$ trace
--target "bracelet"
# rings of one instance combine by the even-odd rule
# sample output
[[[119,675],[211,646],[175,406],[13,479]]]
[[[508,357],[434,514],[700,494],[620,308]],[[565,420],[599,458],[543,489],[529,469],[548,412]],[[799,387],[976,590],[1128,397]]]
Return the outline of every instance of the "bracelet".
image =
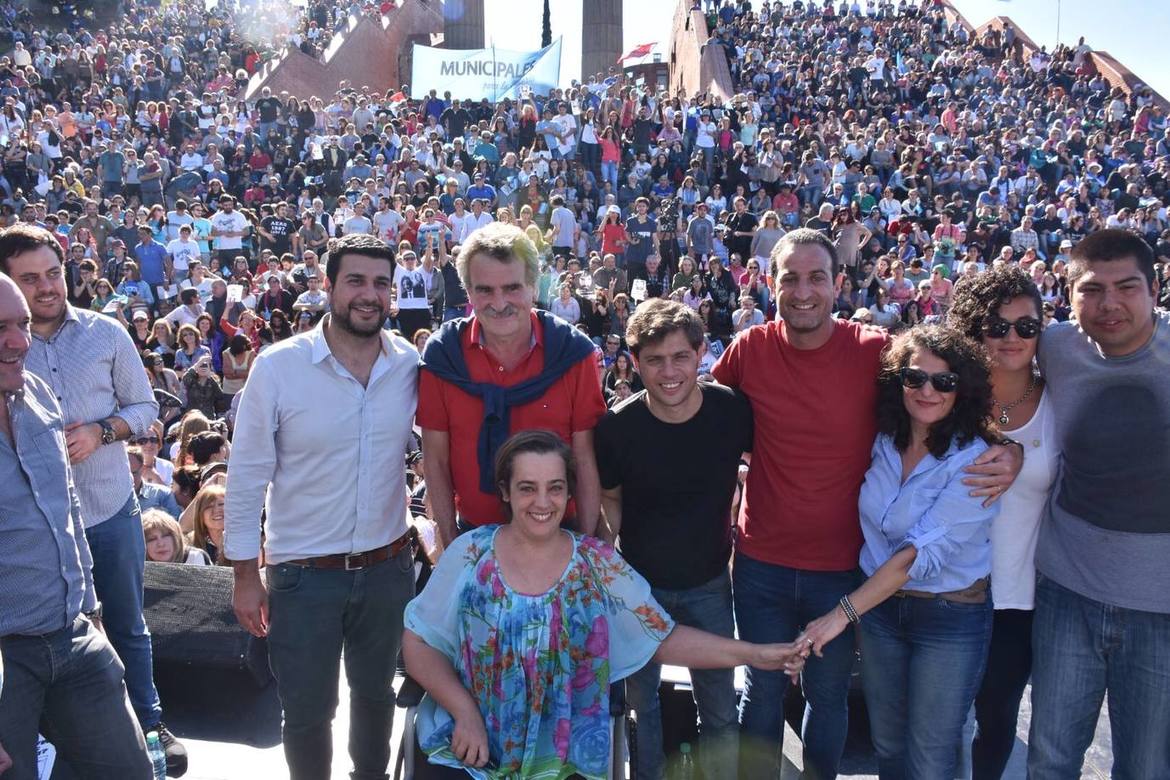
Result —
[[[839,605],[844,612],[849,622],[853,624],[858,624],[860,620],[859,616],[847,595],[844,595],[839,602]]]

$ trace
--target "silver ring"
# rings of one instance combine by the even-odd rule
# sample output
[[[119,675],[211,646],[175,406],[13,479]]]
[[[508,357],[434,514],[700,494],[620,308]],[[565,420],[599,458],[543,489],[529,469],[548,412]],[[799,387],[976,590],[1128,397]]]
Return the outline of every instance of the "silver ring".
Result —
[[[807,642],[809,646],[813,646],[815,644],[814,640],[810,638],[806,638],[806,642]]]

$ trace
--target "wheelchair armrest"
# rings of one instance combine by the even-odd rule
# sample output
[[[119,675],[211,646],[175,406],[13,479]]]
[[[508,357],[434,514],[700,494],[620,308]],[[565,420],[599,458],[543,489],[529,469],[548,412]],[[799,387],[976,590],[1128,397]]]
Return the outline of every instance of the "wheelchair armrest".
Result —
[[[611,683],[610,690],[609,709],[611,717],[623,717],[626,711],[625,685],[624,681],[620,681]]]
[[[421,700],[425,694],[425,690],[415,681],[411,677],[406,676],[397,695],[396,700],[397,706],[406,709],[419,706]]]

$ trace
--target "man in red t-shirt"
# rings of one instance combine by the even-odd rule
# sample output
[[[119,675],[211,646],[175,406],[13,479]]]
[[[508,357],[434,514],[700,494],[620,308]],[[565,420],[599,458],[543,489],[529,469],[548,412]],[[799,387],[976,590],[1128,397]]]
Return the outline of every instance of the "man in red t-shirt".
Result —
[[[791,641],[804,626],[829,611],[864,578],[857,566],[862,542],[857,502],[876,433],[876,396],[881,354],[889,340],[885,330],[833,318],[835,246],[817,230],[799,229],[786,234],[772,250],[772,271],[780,320],[741,332],[712,370],[716,381],[743,391],[753,405],[754,446],[740,521],[733,569],[735,614],[740,638],[749,641]],[[805,771],[810,777],[835,777],[847,734],[847,698],[854,657],[854,632],[846,631],[808,661],[803,674],[803,691],[807,701],[802,737]],[[774,777],[782,730],[782,706],[788,677],[748,667],[741,707],[741,778]],[[969,481],[980,495],[995,496],[1011,482],[1021,463],[1017,455],[996,447],[988,453],[1003,459],[979,467],[982,475]]]
[[[448,323],[430,339],[423,355],[417,423],[423,430],[424,467],[428,494],[444,543],[466,528],[508,521],[490,472],[495,445],[509,434],[528,429],[553,430],[570,444],[577,461],[576,529],[592,535],[597,527],[600,503],[600,487],[593,445],[593,428],[606,411],[592,342],[584,334],[548,314],[532,311],[538,268],[536,247],[519,228],[494,222],[474,232],[460,248],[457,268],[473,309],[473,317]],[[484,415],[488,403],[495,412]]]

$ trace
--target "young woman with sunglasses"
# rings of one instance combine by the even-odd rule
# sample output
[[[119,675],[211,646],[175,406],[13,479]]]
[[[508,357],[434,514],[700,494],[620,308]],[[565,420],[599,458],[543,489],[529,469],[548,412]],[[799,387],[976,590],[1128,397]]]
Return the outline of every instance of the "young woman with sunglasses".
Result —
[[[951,326],[982,343],[991,363],[992,414],[1003,434],[1022,443],[1027,455],[1016,482],[1001,496],[999,517],[991,527],[992,576],[994,603],[993,629],[984,681],[975,699],[976,729],[972,750],[973,780],[999,779],[1003,773],[1014,745],[1019,704],[1031,671],[1035,568],[1033,562],[1044,504],[1057,471],[1054,418],[1043,381],[1033,366],[1043,320],[1042,297],[1031,277],[1017,266],[995,268],[957,284],[948,321]]]
[[[982,675],[992,626],[992,604],[988,590],[991,561],[988,533],[999,506],[985,507],[963,482],[964,470],[998,438],[990,424],[991,392],[988,360],[976,342],[953,330],[938,326],[919,326],[895,337],[883,357],[878,391],[877,436],[860,494],[859,511],[864,542],[859,565],[868,578],[830,612],[810,624],[800,638],[815,653],[854,624],[860,623],[864,690],[881,777],[954,777],[958,742]]]

